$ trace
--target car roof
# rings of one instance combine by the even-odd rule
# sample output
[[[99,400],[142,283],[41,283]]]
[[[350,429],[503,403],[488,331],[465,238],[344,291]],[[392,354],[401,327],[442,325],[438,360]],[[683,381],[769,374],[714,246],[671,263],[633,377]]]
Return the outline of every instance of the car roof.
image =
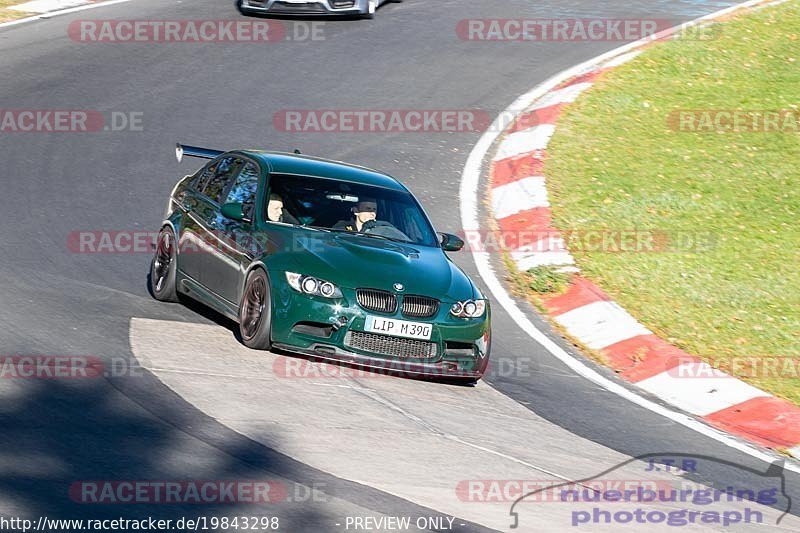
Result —
[[[399,191],[407,192],[406,188],[394,178],[386,174],[363,167],[342,162],[298,154],[271,151],[253,150],[245,150],[241,152],[261,160],[267,164],[272,173],[289,174],[327,178],[367,185],[377,186]]]

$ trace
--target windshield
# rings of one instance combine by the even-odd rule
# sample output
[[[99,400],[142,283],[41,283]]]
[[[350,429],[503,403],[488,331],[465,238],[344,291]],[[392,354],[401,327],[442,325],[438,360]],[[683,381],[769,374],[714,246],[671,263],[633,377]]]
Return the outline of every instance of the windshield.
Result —
[[[438,242],[427,218],[412,195],[407,192],[322,178],[287,175],[271,175],[270,180],[270,192],[268,200],[267,216],[271,221],[289,223],[328,231],[351,232],[373,237],[425,246],[437,246]]]

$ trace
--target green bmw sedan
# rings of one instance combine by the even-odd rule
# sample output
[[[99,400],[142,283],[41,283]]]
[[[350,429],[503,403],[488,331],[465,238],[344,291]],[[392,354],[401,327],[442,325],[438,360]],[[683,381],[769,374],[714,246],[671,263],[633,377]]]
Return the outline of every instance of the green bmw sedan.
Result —
[[[444,253],[459,251],[465,242],[454,234],[437,234],[417,199],[399,181],[385,174],[353,165],[301,155],[257,150],[221,151],[177,145],[179,162],[184,155],[208,159],[206,166],[180,180],[173,189],[159,235],[150,274],[152,296],[161,301],[177,301],[179,294],[195,299],[238,323],[240,339],[249,348],[262,350],[277,349],[376,371],[446,380],[477,382],[487,370],[491,344],[490,303],[465,273]]]

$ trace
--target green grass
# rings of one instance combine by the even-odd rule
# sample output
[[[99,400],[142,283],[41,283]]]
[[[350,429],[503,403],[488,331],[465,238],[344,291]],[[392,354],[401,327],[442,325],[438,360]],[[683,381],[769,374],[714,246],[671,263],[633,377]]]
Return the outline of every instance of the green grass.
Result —
[[[18,5],[24,3],[24,0],[0,0],[0,22],[4,22],[32,15],[32,13],[27,13],[15,10],[7,9],[9,6]]]
[[[526,290],[532,291],[537,294],[560,293],[567,289],[570,281],[571,274],[561,272],[555,267],[544,266],[531,269],[521,275],[520,281]]]
[[[562,229],[649,229],[690,236],[695,232],[713,236],[700,250],[659,253],[575,253],[580,269],[649,328],[678,347],[724,367],[740,357],[800,357],[800,133],[688,133],[669,128],[667,116],[675,110],[729,109],[758,110],[798,109],[800,102],[800,2],[795,1],[747,14],[721,24],[711,41],[676,40],[654,45],[633,61],[613,71],[567,110],[549,147],[547,173],[556,226]],[[755,385],[800,404],[800,379],[742,376]]]

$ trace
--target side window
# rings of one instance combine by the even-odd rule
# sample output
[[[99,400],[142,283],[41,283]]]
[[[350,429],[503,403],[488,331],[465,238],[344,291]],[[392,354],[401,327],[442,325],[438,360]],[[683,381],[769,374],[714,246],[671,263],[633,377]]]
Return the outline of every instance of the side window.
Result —
[[[195,191],[200,192],[204,189],[208,182],[213,176],[216,170],[217,161],[213,161],[199,171],[192,185],[192,187]]]
[[[201,193],[217,203],[221,203],[223,193],[236,175],[244,162],[240,159],[235,157],[224,157],[215,166],[209,167],[209,171],[213,170],[213,175],[209,176],[207,181],[202,186]]]
[[[406,208],[403,213],[403,219],[401,223],[398,227],[412,240],[416,242],[419,242],[424,240],[423,232],[421,230],[417,218],[419,215],[419,211],[414,208]]]
[[[251,162],[246,162],[244,167],[230,190],[224,203],[235,202],[242,203],[244,215],[252,220],[254,212],[256,197],[260,174],[257,165]]]

